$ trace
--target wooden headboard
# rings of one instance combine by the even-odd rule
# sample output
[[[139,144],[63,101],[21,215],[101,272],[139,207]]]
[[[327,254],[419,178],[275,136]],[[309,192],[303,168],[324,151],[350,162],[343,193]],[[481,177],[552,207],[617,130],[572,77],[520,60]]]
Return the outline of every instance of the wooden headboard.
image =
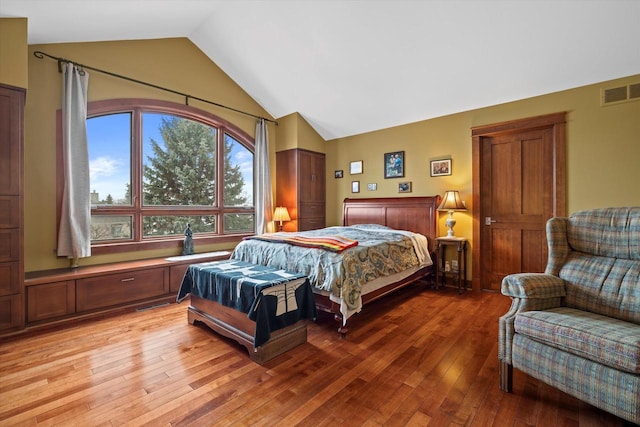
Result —
[[[378,224],[385,225],[391,228],[406,230],[422,234],[428,237],[430,250],[434,251],[438,228],[437,221],[437,208],[441,201],[441,196],[418,197],[367,198],[350,199],[345,197],[343,204],[343,225],[368,224]]]

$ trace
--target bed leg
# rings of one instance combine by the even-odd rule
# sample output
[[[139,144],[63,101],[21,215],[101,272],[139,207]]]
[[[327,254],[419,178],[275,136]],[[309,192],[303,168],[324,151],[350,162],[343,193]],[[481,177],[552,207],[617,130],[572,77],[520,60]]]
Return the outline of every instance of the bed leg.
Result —
[[[343,327],[343,319],[342,315],[336,314],[334,314],[334,318],[338,324],[338,332],[341,339],[345,339],[348,331],[346,324]]]

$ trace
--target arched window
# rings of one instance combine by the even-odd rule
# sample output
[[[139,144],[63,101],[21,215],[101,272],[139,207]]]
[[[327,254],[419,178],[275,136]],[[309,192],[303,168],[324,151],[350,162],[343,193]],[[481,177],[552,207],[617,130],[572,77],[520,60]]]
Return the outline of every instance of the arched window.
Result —
[[[190,224],[195,242],[210,243],[235,240],[254,232],[254,140],[240,129],[211,114],[189,106],[156,100],[121,99],[89,103],[87,125],[91,190],[91,236],[93,254],[179,246],[186,228]]]

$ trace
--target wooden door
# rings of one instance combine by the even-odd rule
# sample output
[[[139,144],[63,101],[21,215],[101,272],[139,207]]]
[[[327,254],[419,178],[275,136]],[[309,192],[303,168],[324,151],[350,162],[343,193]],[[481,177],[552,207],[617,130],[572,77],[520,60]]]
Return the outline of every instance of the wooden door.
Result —
[[[474,228],[473,281],[482,289],[499,291],[503,277],[511,273],[526,272],[543,272],[547,263],[546,222],[550,217],[565,215],[565,170],[564,113],[550,115],[495,125],[473,128],[474,176]]]

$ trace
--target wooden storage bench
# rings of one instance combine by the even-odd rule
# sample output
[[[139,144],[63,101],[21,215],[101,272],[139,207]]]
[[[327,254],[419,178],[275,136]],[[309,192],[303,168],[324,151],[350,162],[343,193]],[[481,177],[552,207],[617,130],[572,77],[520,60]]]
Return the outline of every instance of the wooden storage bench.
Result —
[[[190,256],[149,259],[79,267],[39,271],[26,273],[25,281],[26,295],[26,326],[31,327],[61,322],[129,308],[144,307],[174,301],[185,272],[189,265],[197,262],[227,259],[230,253],[226,251],[218,251]]]
[[[234,340],[246,348],[249,354],[250,359],[257,363],[262,364],[289,350],[307,342],[307,335],[306,320],[301,320],[292,325],[275,331],[266,343],[256,348],[255,343],[255,333],[256,323],[248,318],[247,314],[213,301],[197,297],[192,295],[188,312],[188,322],[193,325],[197,321],[202,322],[215,332]]]
[[[312,288],[307,278],[297,273],[284,272],[269,267],[254,265],[242,261],[230,260],[190,265],[186,272],[178,296],[178,301],[182,301],[190,294],[190,305],[188,309],[188,320],[190,324],[200,321],[219,334],[233,339],[246,348],[252,361],[261,364],[307,341],[306,319],[315,319],[316,311]]]

